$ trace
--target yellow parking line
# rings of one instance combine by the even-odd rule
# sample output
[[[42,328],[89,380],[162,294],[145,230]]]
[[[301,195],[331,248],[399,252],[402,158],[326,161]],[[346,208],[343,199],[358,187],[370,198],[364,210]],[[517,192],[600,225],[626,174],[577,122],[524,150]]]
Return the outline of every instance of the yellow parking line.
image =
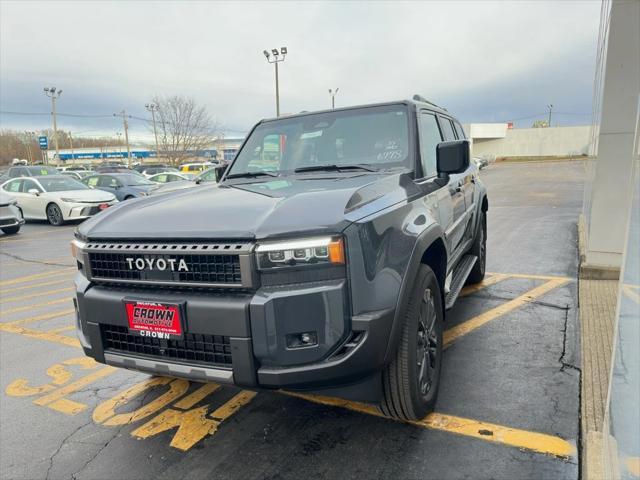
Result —
[[[47,295],[51,295],[64,292],[69,292],[75,289],[72,287],[68,287],[66,288],[56,289],[52,290],[48,290],[45,292],[39,292],[31,294],[18,297],[1,298],[0,300],[4,303],[22,301],[36,297]]]
[[[56,334],[64,332],[73,330],[75,329],[75,325],[68,325],[66,326],[57,328],[49,330],[48,331],[48,332]]]
[[[421,420],[403,422],[419,427],[443,431],[482,440],[564,458],[575,456],[576,452],[575,446],[563,439],[557,436],[513,428],[455,416],[437,413],[433,413]],[[326,405],[339,407],[383,418],[387,418],[374,407],[370,405],[340,399],[289,392],[282,392],[288,395]]]
[[[530,290],[516,298],[487,311],[444,332],[444,347],[448,346],[460,337],[465,335],[491,321],[519,307],[552,290],[568,282],[569,278],[556,278]]]
[[[459,295],[461,297],[469,295],[476,292],[489,286],[497,283],[510,277],[509,275],[496,273],[491,275],[490,277],[484,279],[481,283],[467,286],[463,288]]]
[[[24,290],[47,286],[65,284],[69,284],[70,279],[66,279],[64,280],[58,280],[50,282],[46,282],[28,285],[13,288],[2,290],[0,290],[0,297],[6,294]],[[46,293],[45,291],[40,293]]]
[[[0,286],[5,286],[17,284],[27,282],[33,280],[50,277],[65,275],[69,275],[70,272],[76,270],[75,266],[70,268],[66,268],[50,272],[45,272],[6,280],[0,281]]]
[[[79,348],[80,344],[78,339],[67,336],[49,332],[26,328],[12,323],[0,323],[0,331],[4,331],[19,334],[30,338],[34,338],[61,344],[68,346]]]
[[[70,303],[73,299],[70,297],[64,297],[66,298],[57,299],[37,304],[33,304],[19,307],[15,307],[11,309],[5,310],[0,308],[0,314],[7,315],[20,312],[32,310],[43,307],[65,303]]]
[[[562,280],[569,281],[573,279],[569,278],[570,277],[542,275],[529,274],[505,273],[510,277],[515,278],[533,279],[542,280]],[[496,273],[487,272],[488,275],[495,275]]]
[[[50,319],[55,318],[74,313],[75,309],[66,309],[68,310],[57,311],[34,316],[28,317],[13,321],[4,323],[0,325],[12,325],[16,326]]]

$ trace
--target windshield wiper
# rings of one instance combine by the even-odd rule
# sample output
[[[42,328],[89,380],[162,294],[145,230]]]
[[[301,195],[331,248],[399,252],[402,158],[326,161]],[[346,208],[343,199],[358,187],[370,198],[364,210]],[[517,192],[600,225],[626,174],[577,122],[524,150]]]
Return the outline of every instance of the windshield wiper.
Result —
[[[231,174],[227,175],[226,179],[239,178],[251,178],[261,176],[278,177],[278,174],[266,171],[253,171],[251,172],[246,172]]]
[[[339,172],[345,170],[360,170],[372,172],[377,172],[379,169],[370,166],[366,164],[354,164],[348,165],[329,164],[325,165],[320,165],[300,167],[295,169],[294,173],[306,172],[321,171],[337,171]]]

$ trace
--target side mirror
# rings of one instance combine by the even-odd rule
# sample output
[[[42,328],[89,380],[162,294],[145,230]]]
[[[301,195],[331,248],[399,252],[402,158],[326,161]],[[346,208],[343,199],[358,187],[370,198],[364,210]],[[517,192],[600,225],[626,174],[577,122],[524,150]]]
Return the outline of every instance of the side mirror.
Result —
[[[459,140],[439,143],[436,147],[436,154],[437,170],[439,178],[446,178],[450,174],[462,173],[469,167],[470,157],[469,140]]]
[[[37,189],[33,188],[28,190],[28,193],[33,195],[38,196],[40,195],[40,191]]]
[[[216,167],[215,168],[215,172],[216,182],[219,182],[228,168],[229,164],[222,164]]]

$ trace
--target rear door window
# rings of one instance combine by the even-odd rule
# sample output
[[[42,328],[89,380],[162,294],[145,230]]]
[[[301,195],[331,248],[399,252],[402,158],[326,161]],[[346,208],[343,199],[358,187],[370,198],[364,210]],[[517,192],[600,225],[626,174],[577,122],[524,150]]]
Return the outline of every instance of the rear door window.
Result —
[[[439,116],[439,121],[445,141],[452,141],[456,140],[456,138],[452,124],[449,119],[445,117]]]
[[[463,140],[461,139],[466,139],[466,137],[463,129],[459,122],[454,122],[454,124],[455,130],[457,134],[457,138]]]

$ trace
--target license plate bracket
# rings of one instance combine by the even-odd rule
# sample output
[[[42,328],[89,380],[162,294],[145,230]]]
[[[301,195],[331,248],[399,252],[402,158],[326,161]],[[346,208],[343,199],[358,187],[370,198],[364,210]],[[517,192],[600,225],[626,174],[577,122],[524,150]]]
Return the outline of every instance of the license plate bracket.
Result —
[[[128,323],[129,332],[135,332],[141,336],[169,340],[181,340],[184,336],[185,315],[184,302],[163,302],[151,300],[125,299],[123,300]]]

